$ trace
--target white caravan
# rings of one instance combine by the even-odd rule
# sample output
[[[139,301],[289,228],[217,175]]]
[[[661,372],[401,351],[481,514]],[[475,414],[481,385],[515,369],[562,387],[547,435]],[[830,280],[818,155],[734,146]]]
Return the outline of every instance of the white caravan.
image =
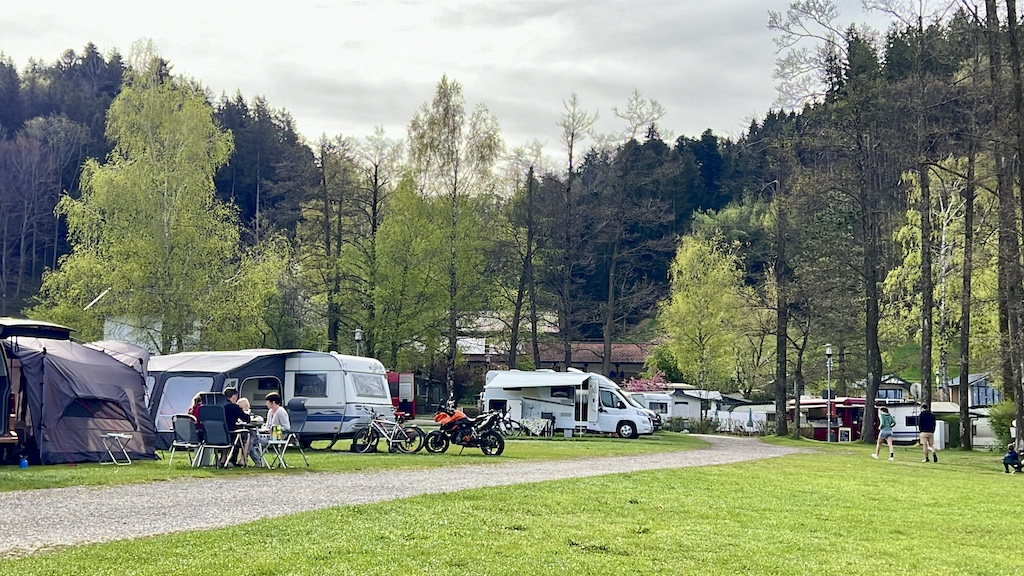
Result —
[[[294,397],[306,397],[307,419],[303,432],[303,440],[321,438],[350,437],[359,430],[369,425],[373,412],[389,416],[394,410],[384,365],[376,359],[331,353],[311,352],[297,352],[286,356],[285,363],[284,398],[285,402]]]
[[[484,408],[488,410],[509,410],[513,418],[520,420],[549,419],[555,429],[573,430],[578,428],[597,433],[614,433],[623,438],[636,438],[639,434],[653,434],[652,414],[610,379],[596,373],[509,370],[487,372],[483,395]]]

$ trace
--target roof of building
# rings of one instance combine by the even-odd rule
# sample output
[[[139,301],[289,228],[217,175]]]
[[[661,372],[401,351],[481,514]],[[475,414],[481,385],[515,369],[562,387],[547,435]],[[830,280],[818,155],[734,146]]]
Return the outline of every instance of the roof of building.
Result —
[[[610,363],[615,364],[643,364],[656,346],[652,343],[612,343]],[[603,363],[604,357],[604,346],[602,342],[585,342],[575,341],[570,344],[571,348],[571,360],[573,364],[592,364]],[[541,361],[545,363],[557,363],[564,361],[564,349],[561,343],[541,343],[539,347]]]

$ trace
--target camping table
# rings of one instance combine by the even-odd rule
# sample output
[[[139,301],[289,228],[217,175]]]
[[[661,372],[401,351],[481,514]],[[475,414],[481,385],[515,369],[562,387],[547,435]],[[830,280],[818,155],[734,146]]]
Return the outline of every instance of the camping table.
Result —
[[[277,440],[272,439],[268,441],[265,451],[273,454],[274,462],[272,463],[264,456],[264,461],[269,468],[275,468],[278,466],[285,468],[289,467],[285,460],[285,453],[289,443],[287,437]]]
[[[101,465],[115,464],[116,465],[128,465],[133,464],[126,449],[125,443],[131,440],[131,434],[119,433],[106,433],[101,436],[111,461],[100,461]]]

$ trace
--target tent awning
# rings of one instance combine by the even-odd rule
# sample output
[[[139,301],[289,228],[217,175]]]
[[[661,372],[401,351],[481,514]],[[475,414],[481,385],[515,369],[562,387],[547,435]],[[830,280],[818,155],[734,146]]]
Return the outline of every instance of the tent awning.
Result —
[[[258,359],[289,354],[301,351],[297,350],[254,349],[250,350],[213,352],[187,352],[162,356],[152,356],[149,361],[149,372],[155,372],[226,373],[237,369]]]

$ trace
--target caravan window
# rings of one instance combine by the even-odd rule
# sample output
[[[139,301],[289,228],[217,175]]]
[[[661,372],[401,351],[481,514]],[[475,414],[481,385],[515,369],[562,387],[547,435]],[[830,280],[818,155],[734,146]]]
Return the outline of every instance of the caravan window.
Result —
[[[163,393],[161,397],[156,422],[157,430],[168,431],[173,429],[172,422],[173,415],[186,413],[191,406],[193,397],[200,392],[209,392],[213,387],[213,377],[185,376],[172,376],[165,381]]]
[[[668,414],[668,403],[664,402],[657,402],[653,401],[649,403],[650,409],[660,414]]]
[[[312,397],[327,397],[327,373],[295,373],[295,396]]]
[[[385,375],[381,374],[351,373],[351,378],[356,396],[376,398],[390,398],[390,397]]]

